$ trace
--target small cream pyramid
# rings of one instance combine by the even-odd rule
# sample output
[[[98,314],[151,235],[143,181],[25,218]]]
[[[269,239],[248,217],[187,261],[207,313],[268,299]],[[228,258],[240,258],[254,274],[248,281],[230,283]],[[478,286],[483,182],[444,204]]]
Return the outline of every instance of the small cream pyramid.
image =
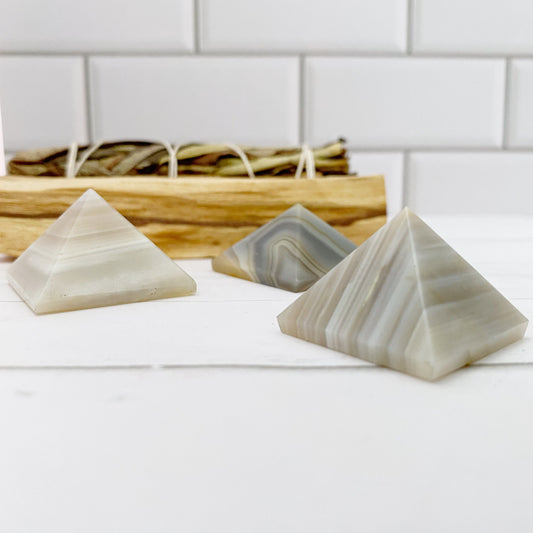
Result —
[[[38,314],[112,305],[193,294],[197,290],[194,280],[93,190],[88,190],[12,264],[8,271],[8,280],[15,290],[33,311]]]
[[[523,337],[528,321],[517,309],[425,223],[406,208],[326,275],[278,316],[279,325],[283,332],[363,359],[429,380],[435,379],[469,363],[473,362]]]

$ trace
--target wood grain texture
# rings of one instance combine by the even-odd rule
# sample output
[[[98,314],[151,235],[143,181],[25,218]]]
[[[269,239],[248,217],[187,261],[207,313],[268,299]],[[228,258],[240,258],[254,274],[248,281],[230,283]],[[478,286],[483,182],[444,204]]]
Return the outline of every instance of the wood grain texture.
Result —
[[[302,204],[357,244],[361,244],[386,222],[386,203],[383,176],[368,177],[340,176],[326,178],[291,180],[280,178],[265,178],[254,180],[246,178],[182,178],[172,179],[152,177],[144,178],[79,178],[73,179],[13,177],[0,178],[0,253],[17,256],[30,244],[88,188],[94,189],[159,247],[173,258],[209,257],[216,255],[296,203]]]

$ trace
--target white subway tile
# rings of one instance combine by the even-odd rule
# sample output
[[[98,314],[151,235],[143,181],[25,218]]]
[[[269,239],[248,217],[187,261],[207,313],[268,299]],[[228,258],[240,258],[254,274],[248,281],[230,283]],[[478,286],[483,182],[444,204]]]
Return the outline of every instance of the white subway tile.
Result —
[[[498,147],[502,142],[505,65],[503,60],[477,59],[381,58],[342,58],[316,57],[308,59],[306,71],[306,137],[312,142],[319,142],[332,137],[345,136],[350,147]]]
[[[69,0],[2,0],[2,15],[0,19],[0,49],[4,51],[43,52],[47,51],[74,52],[118,51],[193,50],[193,0],[151,0],[147,2],[138,1],[108,0],[75,1]]]
[[[533,60],[515,60],[511,62],[509,93],[508,140],[509,146],[518,147],[533,146]]]
[[[533,214],[533,153],[500,152],[472,153],[412,153],[408,165],[409,172],[407,181],[408,205],[417,212],[424,214]]]
[[[356,172],[361,176],[383,175],[385,179],[387,206],[387,213],[388,217],[392,217],[400,211],[403,206],[403,153],[399,152],[350,152],[350,163],[351,171]]]
[[[87,142],[87,125],[83,60],[75,57],[3,56],[0,60],[0,95],[2,106],[6,151],[16,151],[22,149],[68,144],[72,141]]]
[[[494,54],[533,53],[533,33],[531,29],[533,21],[533,1],[527,0],[414,0],[413,48],[415,52],[450,52],[484,54]]]
[[[143,57],[99,57],[91,59],[91,79],[94,127],[97,138],[165,138],[172,142],[203,141],[229,141],[260,144],[293,143],[298,142],[298,62],[296,58],[172,57],[153,58]]]
[[[334,2],[323,0],[251,0],[244,2],[240,0],[201,0],[201,46],[206,50],[238,51],[242,50],[283,51],[357,51],[362,50],[400,52],[406,49],[407,0],[338,0]]]

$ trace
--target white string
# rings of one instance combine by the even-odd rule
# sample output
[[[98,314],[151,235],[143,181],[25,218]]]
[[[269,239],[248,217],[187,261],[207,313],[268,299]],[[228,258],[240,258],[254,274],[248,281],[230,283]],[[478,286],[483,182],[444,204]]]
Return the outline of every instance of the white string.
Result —
[[[66,165],[65,170],[65,177],[70,178],[75,178],[74,172],[76,161],[77,160],[78,146],[76,142],[72,142],[68,149]]]
[[[315,164],[315,160],[313,151],[308,145],[304,145],[306,146],[306,174],[308,179],[314,179],[316,174]]]
[[[296,170],[294,177],[294,179],[300,179],[303,170],[305,159],[304,147],[307,145],[302,145],[300,156]]]
[[[241,147],[235,144],[228,142],[222,143],[229,148],[237,154],[241,159],[247,172],[250,179],[254,179],[255,175],[252,167],[246,154]]]
[[[172,162],[173,164],[171,170],[169,167],[169,177],[172,178],[177,178],[178,176],[178,152],[180,148],[180,144],[176,144],[173,148],[172,157]]]
[[[87,148],[79,161],[77,161],[78,149],[77,143],[73,142],[68,149],[65,176],[68,178],[75,178],[83,165],[89,158],[104,142],[100,141],[94,145]],[[313,179],[316,175],[314,153],[307,144],[303,144],[301,148],[301,152],[294,179],[300,179],[305,165],[307,179]],[[180,147],[179,143],[173,146],[166,140],[162,140],[157,143],[162,145],[167,151],[169,159],[168,164],[168,178],[178,178],[178,154]],[[255,174],[248,158],[246,154],[242,148],[236,144],[229,142],[223,144],[238,155],[242,161],[250,179],[255,179]]]
[[[67,176],[71,178],[75,178],[78,174],[81,168],[84,164],[89,158],[103,143],[103,141],[101,141],[89,147],[83,152],[82,158],[81,156],[80,160],[76,163],[72,172]]]
[[[173,179],[178,177],[178,160],[177,155],[180,148],[180,144],[177,144],[173,147],[169,142],[165,140],[158,141],[167,151],[169,159],[168,162],[168,177]]]
[[[316,175],[315,163],[314,154],[312,150],[307,144],[302,144],[300,156],[296,171],[294,177],[296,179],[300,179],[305,165],[307,178],[310,179],[314,179]]]

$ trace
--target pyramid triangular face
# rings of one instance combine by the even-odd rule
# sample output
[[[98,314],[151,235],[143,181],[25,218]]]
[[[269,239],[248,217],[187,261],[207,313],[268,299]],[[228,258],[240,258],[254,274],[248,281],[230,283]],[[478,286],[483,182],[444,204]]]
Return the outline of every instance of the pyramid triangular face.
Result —
[[[233,276],[295,292],[306,290],[357,247],[352,242],[324,221],[298,203],[213,259],[213,269]]]
[[[410,210],[404,210],[319,281],[277,317],[283,332],[363,359],[426,379],[435,379],[520,339],[525,334],[527,319],[454,250]]]
[[[35,313],[46,313],[111,305],[193,294],[197,289],[193,279],[186,273],[93,190],[88,190],[40,237],[12,264],[8,272],[8,280],[17,292]]]

